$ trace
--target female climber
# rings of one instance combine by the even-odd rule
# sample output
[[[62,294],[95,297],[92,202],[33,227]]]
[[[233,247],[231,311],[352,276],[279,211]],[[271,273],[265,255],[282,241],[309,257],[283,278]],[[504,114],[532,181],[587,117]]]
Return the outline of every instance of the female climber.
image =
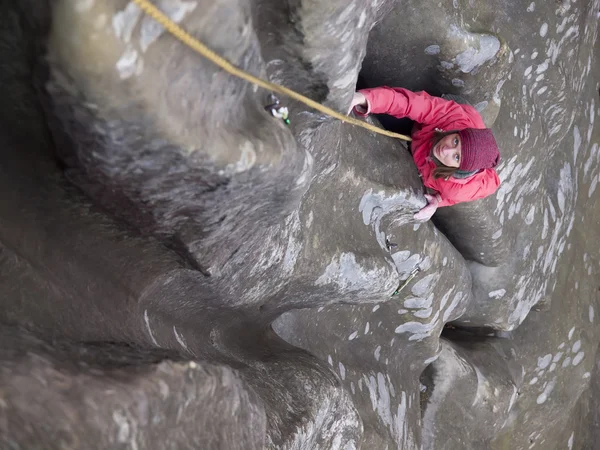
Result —
[[[400,118],[407,117],[415,122],[411,134],[411,153],[423,182],[428,192],[424,195],[429,203],[414,216],[416,220],[423,221],[429,220],[438,208],[483,198],[493,194],[498,188],[500,181],[494,168],[498,163],[500,158],[497,144],[491,130],[486,128],[480,115],[473,107],[429,95],[425,92],[414,92],[401,88],[379,87],[357,91],[354,95],[351,107],[358,114],[364,116],[370,113],[391,115]]]

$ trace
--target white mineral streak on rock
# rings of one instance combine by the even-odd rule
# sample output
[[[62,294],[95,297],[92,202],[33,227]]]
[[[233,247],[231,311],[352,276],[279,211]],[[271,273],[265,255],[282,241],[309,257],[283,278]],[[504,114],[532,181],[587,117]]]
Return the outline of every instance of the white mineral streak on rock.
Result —
[[[481,101],[474,105],[474,107],[477,111],[481,113],[482,112],[486,109],[489,104],[489,102],[487,101]]]
[[[414,340],[419,341],[431,335],[434,330],[436,329],[439,324],[439,318],[440,312],[438,311],[431,321],[426,323],[416,322],[408,322],[403,324],[399,326],[395,329],[395,333],[399,334],[406,333],[410,333],[409,342]]]
[[[333,84],[334,88],[342,89],[349,86],[349,85],[354,84],[356,83],[356,79],[358,74],[354,71],[348,71],[344,76],[336,80]]]
[[[406,392],[402,391],[401,396],[401,400],[398,406],[393,429],[395,439],[400,448],[416,448],[414,437],[409,433],[407,417],[406,416],[407,411]]]
[[[593,133],[595,117],[594,111],[595,107],[595,103],[593,99],[592,99],[589,106],[589,123],[587,135],[587,140],[588,144],[590,143],[592,134]]]
[[[125,43],[129,43],[131,39],[133,31],[138,21],[141,14],[140,8],[134,3],[130,2],[123,11],[116,13],[113,18],[112,23],[113,29],[116,37]]]
[[[577,354],[573,359],[572,362],[573,366],[577,366],[583,359],[585,355],[583,351],[582,351],[578,353]]]
[[[283,229],[284,231],[281,235],[281,240],[286,243],[279,247],[282,249],[285,245],[285,252],[280,266],[287,276],[291,275],[295,267],[298,257],[303,246],[303,242],[298,237],[301,227],[299,212],[297,209],[285,219]]]
[[[296,186],[304,186],[312,178],[314,163],[314,159],[310,151],[306,150],[306,154],[304,160],[302,172],[296,181]]]
[[[568,450],[572,450],[574,441],[574,433],[573,431],[568,440]]]
[[[592,181],[588,190],[588,198],[591,198],[594,193],[597,186],[600,181],[600,174],[592,179]],[[591,274],[591,266],[588,270],[588,273]]]
[[[546,239],[546,238],[548,235],[549,228],[548,211],[547,209],[544,209],[543,224],[542,233],[541,235],[542,239]]]
[[[413,313],[415,317],[423,319],[429,318],[431,315],[433,311],[433,309],[431,308],[427,308],[425,309],[421,309]]]
[[[535,181],[526,181],[526,177],[533,166],[533,160],[528,161],[524,167],[522,163],[516,164],[516,156],[505,163],[500,170],[499,175],[501,180],[501,184],[496,196],[498,203],[495,212],[496,215],[502,215],[503,211],[505,198],[510,198],[515,188],[517,188],[515,198],[510,200],[509,204],[516,204],[523,196],[536,191],[542,180],[542,174]]]
[[[116,64],[116,68],[119,73],[120,79],[127,79],[134,75],[137,67],[138,53],[134,48],[128,45],[125,50],[125,51],[117,62]]]
[[[408,259],[410,256],[410,251],[406,250],[407,251],[399,251],[392,254],[392,258],[397,266]],[[420,256],[419,259],[420,261]]]
[[[144,312],[144,319],[147,330],[151,339],[154,344],[154,345],[158,346],[158,344],[153,334],[152,329],[151,330],[149,319],[148,312],[146,309]]]
[[[506,290],[504,289],[498,289],[500,290],[495,290],[488,293],[488,297],[491,298],[496,299],[496,300],[501,298],[506,294]]]
[[[159,389],[161,396],[162,400],[166,400],[170,394],[170,390],[169,386],[164,380],[160,379],[158,381]]]
[[[496,37],[491,35],[482,34],[478,36],[479,43],[478,48],[472,47],[457,55],[454,61],[459,68],[464,73],[469,73],[481,66],[488,61],[494,58],[500,49],[501,43]],[[456,34],[457,30],[460,35],[464,35],[466,33],[456,27],[452,27],[451,32]]]
[[[419,265],[421,270],[424,271],[428,271],[432,266],[432,258],[431,260],[430,256],[424,256],[422,260]],[[430,252],[428,251],[430,250],[426,250],[426,253]]]
[[[593,163],[597,160],[599,147],[598,148],[598,144],[594,143],[591,149],[589,156],[584,165],[584,176],[587,176],[588,173],[592,167]]]
[[[314,216],[313,211],[310,211],[308,215],[308,217],[306,223],[306,228],[310,228],[313,222],[314,218]]]
[[[427,308],[431,307],[433,296],[427,298],[415,297],[411,297],[407,298],[404,302],[404,307],[407,308],[418,309],[423,308]]]
[[[115,410],[117,411],[113,411],[112,417],[114,421],[118,428],[116,437],[118,442],[122,444],[128,443],[135,444],[130,448],[134,448],[136,447],[134,438],[136,437],[131,435],[131,425],[130,421],[126,413],[120,410]],[[130,435],[132,439],[130,442]]]
[[[443,296],[440,302],[440,306],[439,309],[442,310],[443,310],[453,291],[453,289],[449,289]]]
[[[536,74],[541,74],[545,72],[548,69],[550,61],[551,61],[550,59],[546,59],[543,63],[537,66],[536,70]]]
[[[344,365],[340,362],[338,364],[339,369],[340,377],[342,380],[345,380],[346,376],[346,370]]]
[[[400,401],[397,408],[392,407],[392,398],[393,386],[380,371],[376,374],[364,375],[363,379],[368,389],[373,411],[376,413],[384,425],[388,428],[397,444],[402,448],[413,448],[414,439],[408,432],[406,417],[407,407],[407,395],[403,390],[400,396]],[[396,409],[396,414],[391,412]]]
[[[177,341],[185,351],[189,352],[189,349],[182,335],[179,334],[175,326],[173,326],[173,332],[175,337]]]
[[[551,394],[555,387],[556,383],[556,378],[554,378],[547,384],[543,392],[538,396],[536,400],[537,404],[542,404],[547,400],[549,395]]]
[[[357,24],[357,28],[360,29],[364,26],[365,22],[366,22],[367,14],[365,10],[363,10],[359,18],[359,20]]]
[[[513,392],[510,399],[509,404],[507,408],[506,412],[510,412],[516,401],[518,397],[518,390],[516,386],[514,384],[513,386]]]
[[[492,396],[491,384],[487,378],[486,378],[476,366],[473,366],[472,369],[475,373],[477,382],[477,387],[476,391],[471,407],[475,406],[476,404],[484,402],[487,403]],[[494,390],[494,396],[498,396],[497,387]]]
[[[374,356],[377,362],[378,361],[380,360],[380,356],[382,347],[378,345],[374,352]]]
[[[527,225],[531,225],[533,223],[535,215],[535,206],[531,206],[524,220],[526,220],[525,221]]]
[[[440,53],[440,46],[438,45],[431,45],[425,48],[425,54],[430,55],[435,55]]]
[[[425,276],[419,280],[415,282],[411,289],[413,295],[422,297],[430,293],[437,283],[440,277],[440,275],[436,273],[430,274]]]
[[[390,290],[390,292],[396,287],[397,279],[393,277],[389,276],[385,268],[378,268],[368,269],[360,265],[356,260],[356,256],[352,253],[343,253],[338,257],[334,256],[322,275],[314,282],[318,286],[322,286],[334,284],[343,290],[355,291],[360,290]]]
[[[371,226],[375,234],[380,247],[387,250],[385,242],[385,235],[380,229],[380,221],[388,214],[405,210],[414,210],[419,209],[425,205],[416,199],[407,198],[403,192],[398,192],[390,196],[386,196],[384,191],[374,192],[370,189],[364,193],[359,204],[359,211],[362,215],[363,223]],[[412,214],[406,214],[395,219],[396,227],[412,221]]]
[[[257,157],[255,149],[253,143],[250,141],[246,141],[241,144],[240,153],[240,159],[234,164],[227,166],[226,172],[229,174],[239,173],[248,170],[253,167],[256,161]],[[308,155],[311,154],[307,151]]]
[[[573,148],[574,162],[578,161],[577,160],[577,157],[579,153],[581,145],[581,134],[578,127],[574,125],[573,132]]]
[[[443,322],[445,322],[449,320],[452,314],[456,308],[459,304],[463,297],[463,293],[461,292],[457,292],[454,297],[453,300],[449,306],[444,313],[443,318]]]
[[[186,15],[193,11],[197,6],[197,1],[165,0],[160,0],[157,4],[160,10],[166,14],[172,21],[179,24],[184,19]],[[140,47],[142,52],[146,52],[150,45],[158,39],[164,31],[163,27],[150,17],[146,15],[142,22],[140,33]]]
[[[418,254],[414,254],[408,258],[404,261],[399,263],[396,262],[396,258],[392,255],[398,272],[401,280],[405,280],[416,266],[421,263],[422,257]]]
[[[392,425],[392,415],[390,407],[390,396],[386,381],[382,373],[380,372],[375,375],[364,376],[364,380],[369,392],[373,411],[375,411],[386,426],[391,429]]]
[[[347,394],[341,399],[335,396],[324,395],[319,403],[319,409],[313,412],[309,420],[303,421],[301,425],[295,430],[294,435],[290,437],[290,441],[294,443],[292,448],[297,449],[309,449],[314,448],[315,440],[315,436],[323,436],[326,440],[326,447],[335,450],[356,450],[357,446],[355,442],[351,440],[345,440],[344,431],[350,429],[360,429],[362,425],[360,418],[352,405],[351,400]],[[339,411],[347,411],[340,418]],[[322,433],[327,429],[327,437]],[[272,444],[267,447],[273,447]]]
[[[548,367],[552,360],[552,354],[548,354],[543,357],[538,357],[537,367],[541,369],[545,369]]]

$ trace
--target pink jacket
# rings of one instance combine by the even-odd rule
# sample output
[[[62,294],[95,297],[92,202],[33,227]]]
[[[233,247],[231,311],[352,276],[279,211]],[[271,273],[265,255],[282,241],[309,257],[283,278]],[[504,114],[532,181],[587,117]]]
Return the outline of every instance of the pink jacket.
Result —
[[[434,179],[432,174],[436,166],[435,162],[431,159],[430,154],[436,129],[444,131],[461,130],[467,128],[485,128],[482,118],[474,108],[468,105],[464,105],[432,96],[423,91],[417,93],[401,88],[378,87],[359,91],[366,97],[368,104],[367,113],[386,114],[400,118],[407,117],[417,122],[413,127],[411,149],[413,158],[425,186],[439,193],[442,199],[438,206],[448,206],[463,202],[471,201],[483,198],[492,194],[498,189],[500,181],[495,169],[485,169],[467,178],[461,179],[451,177],[447,180],[442,178]]]

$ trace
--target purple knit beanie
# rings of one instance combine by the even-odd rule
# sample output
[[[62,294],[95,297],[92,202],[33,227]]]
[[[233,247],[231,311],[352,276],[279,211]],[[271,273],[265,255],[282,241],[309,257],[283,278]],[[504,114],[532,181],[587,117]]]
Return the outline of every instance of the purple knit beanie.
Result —
[[[491,168],[495,167],[498,163],[500,159],[499,150],[495,139],[490,129],[480,129],[469,128],[458,131],[461,141],[461,156],[459,170],[464,171],[474,171],[482,169]]]

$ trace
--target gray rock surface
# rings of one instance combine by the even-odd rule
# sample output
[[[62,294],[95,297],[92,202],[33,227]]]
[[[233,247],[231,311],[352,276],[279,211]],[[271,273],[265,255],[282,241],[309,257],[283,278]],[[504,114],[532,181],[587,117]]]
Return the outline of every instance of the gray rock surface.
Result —
[[[479,108],[501,146],[500,191],[488,199],[439,210],[431,223],[415,224],[411,215],[425,204],[421,182],[404,143],[329,119],[285,98],[292,124],[287,126],[264,111],[269,94],[225,73],[177,42],[128,1],[60,0],[53,2],[1,2],[0,91],[4,100],[0,128],[0,330],[0,448],[71,448],[494,449],[593,449],[598,432],[598,341],[600,211],[596,189],[600,181],[599,0],[528,4],[458,1],[451,3],[337,0],[320,1],[161,0],[156,3],[196,37],[245,70],[285,85],[343,112],[347,109],[357,81],[369,86],[384,84],[462,95]],[[390,295],[417,265],[422,271],[398,296]]]
[[[115,448],[156,448],[156,442],[164,448],[262,449],[265,443],[266,416],[263,402],[233,368],[205,363],[165,361],[166,352],[144,351],[128,347],[90,344],[75,346],[70,342],[54,341],[49,345],[15,329],[2,328],[2,365],[0,379],[3,389],[2,402],[4,420],[0,440],[1,448]]]

